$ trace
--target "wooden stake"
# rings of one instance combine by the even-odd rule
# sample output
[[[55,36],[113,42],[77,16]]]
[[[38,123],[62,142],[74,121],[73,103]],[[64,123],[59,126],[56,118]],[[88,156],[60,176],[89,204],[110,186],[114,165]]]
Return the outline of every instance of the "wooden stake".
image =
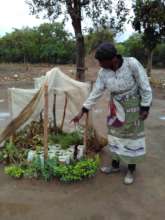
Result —
[[[48,159],[48,84],[46,81],[44,88],[44,160]]]
[[[86,115],[85,122],[84,135],[84,136],[83,142],[85,143],[83,143],[85,147],[85,151],[87,152],[88,142],[88,113],[84,114]]]
[[[68,99],[66,92],[65,94],[65,101],[63,115],[62,120],[60,128],[61,132],[63,129],[63,127],[65,118],[67,105]]]
[[[9,139],[11,144],[12,143],[14,142],[14,135],[11,135]]]
[[[54,128],[54,132],[56,135],[58,131],[57,127],[56,118],[56,94],[54,94],[53,105],[53,120]]]
[[[43,119],[42,112],[44,111],[41,111],[40,114],[40,123],[43,124]]]

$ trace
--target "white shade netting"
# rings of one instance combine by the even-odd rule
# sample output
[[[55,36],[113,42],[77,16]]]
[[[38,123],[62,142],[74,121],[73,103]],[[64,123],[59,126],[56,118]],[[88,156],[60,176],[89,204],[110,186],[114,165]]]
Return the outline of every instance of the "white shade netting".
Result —
[[[48,119],[49,123],[53,126],[54,122],[58,127],[62,127],[63,130],[69,132],[75,130],[75,126],[69,122],[80,110],[84,101],[85,101],[89,94],[91,90],[91,84],[86,82],[80,82],[75,80],[71,78],[65,74],[58,68],[53,68],[44,75],[38,78],[34,78],[34,89],[9,88],[9,107],[11,116],[11,120],[7,126],[3,129],[0,135],[0,143],[1,143],[8,138],[29,124],[33,121],[39,121],[44,114],[44,106],[45,84],[49,85],[48,86]],[[93,116],[95,113],[91,111],[88,118],[88,127],[94,127],[92,120]],[[81,122],[84,127],[85,121],[85,116]],[[66,106],[65,119],[64,116],[64,109]]]
[[[83,102],[89,94],[90,89],[90,85],[87,83],[83,83],[72,79],[66,75],[57,68],[53,68],[55,69],[50,70],[46,75],[39,78],[34,78],[34,89],[15,89],[17,88],[10,89],[11,97],[11,109],[12,119],[16,118],[29,103],[39,91],[41,91],[36,100],[35,106],[33,107],[33,111],[27,121],[21,125],[23,126],[33,120],[39,120],[41,112],[43,112],[44,108],[44,85],[47,81],[48,87],[48,96],[49,102],[48,100],[49,105],[48,109],[49,113],[49,121],[53,121],[53,112],[54,96],[56,100],[55,102],[56,108],[56,116],[57,124],[59,125],[61,121],[64,109],[65,102],[65,98],[67,95],[67,103],[66,120],[73,117],[77,114],[80,109]]]

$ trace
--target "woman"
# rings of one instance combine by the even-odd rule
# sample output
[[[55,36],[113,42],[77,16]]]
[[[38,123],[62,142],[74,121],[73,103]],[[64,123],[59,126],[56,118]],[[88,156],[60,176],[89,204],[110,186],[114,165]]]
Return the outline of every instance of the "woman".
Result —
[[[72,120],[75,123],[79,122],[84,113],[88,112],[96,102],[102,95],[105,89],[110,90],[109,113],[107,118],[108,134],[108,143],[112,156],[112,167],[102,167],[100,171],[107,173],[118,172],[120,169],[120,161],[125,162],[128,166],[128,170],[124,180],[124,184],[132,184],[134,181],[134,172],[136,168],[136,164],[143,159],[146,152],[144,129],[144,120],[147,118],[152,99],[152,91],[145,71],[142,65],[134,58],[124,58],[120,55],[117,54],[117,51],[113,44],[106,42],[99,45],[94,56],[99,62],[101,68],[98,74],[97,80],[94,88],[85,102],[81,110]]]

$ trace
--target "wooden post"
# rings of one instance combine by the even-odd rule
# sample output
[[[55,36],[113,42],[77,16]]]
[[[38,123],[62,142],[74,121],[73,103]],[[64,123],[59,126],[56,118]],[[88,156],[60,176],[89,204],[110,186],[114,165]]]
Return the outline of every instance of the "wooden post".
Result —
[[[65,93],[65,101],[63,115],[61,124],[60,129],[62,132],[64,123],[66,113],[67,103],[68,102],[67,93]]]
[[[53,121],[54,129],[54,133],[57,134],[58,130],[56,120],[56,94],[54,94],[53,103]]]
[[[46,81],[44,88],[44,160],[48,159],[48,84]]]
[[[11,135],[9,139],[11,141],[9,142],[13,144],[14,142],[14,135]]]
[[[85,151],[87,152],[88,142],[88,113],[86,113],[85,116],[86,117],[85,120],[84,135],[84,136],[83,142],[85,143],[83,143],[85,147]]]

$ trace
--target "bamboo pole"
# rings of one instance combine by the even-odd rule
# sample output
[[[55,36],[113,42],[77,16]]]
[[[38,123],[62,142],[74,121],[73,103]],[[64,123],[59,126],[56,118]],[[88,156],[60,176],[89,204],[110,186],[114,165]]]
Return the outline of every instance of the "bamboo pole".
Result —
[[[66,112],[67,105],[68,101],[67,93],[65,93],[65,101],[63,115],[62,120],[60,128],[61,132],[63,129],[64,123]]]
[[[44,88],[44,160],[48,159],[48,84],[46,81]]]
[[[89,116],[87,112],[85,115],[85,121],[84,134],[83,143],[85,147],[85,151],[87,152],[88,144],[88,116]]]

